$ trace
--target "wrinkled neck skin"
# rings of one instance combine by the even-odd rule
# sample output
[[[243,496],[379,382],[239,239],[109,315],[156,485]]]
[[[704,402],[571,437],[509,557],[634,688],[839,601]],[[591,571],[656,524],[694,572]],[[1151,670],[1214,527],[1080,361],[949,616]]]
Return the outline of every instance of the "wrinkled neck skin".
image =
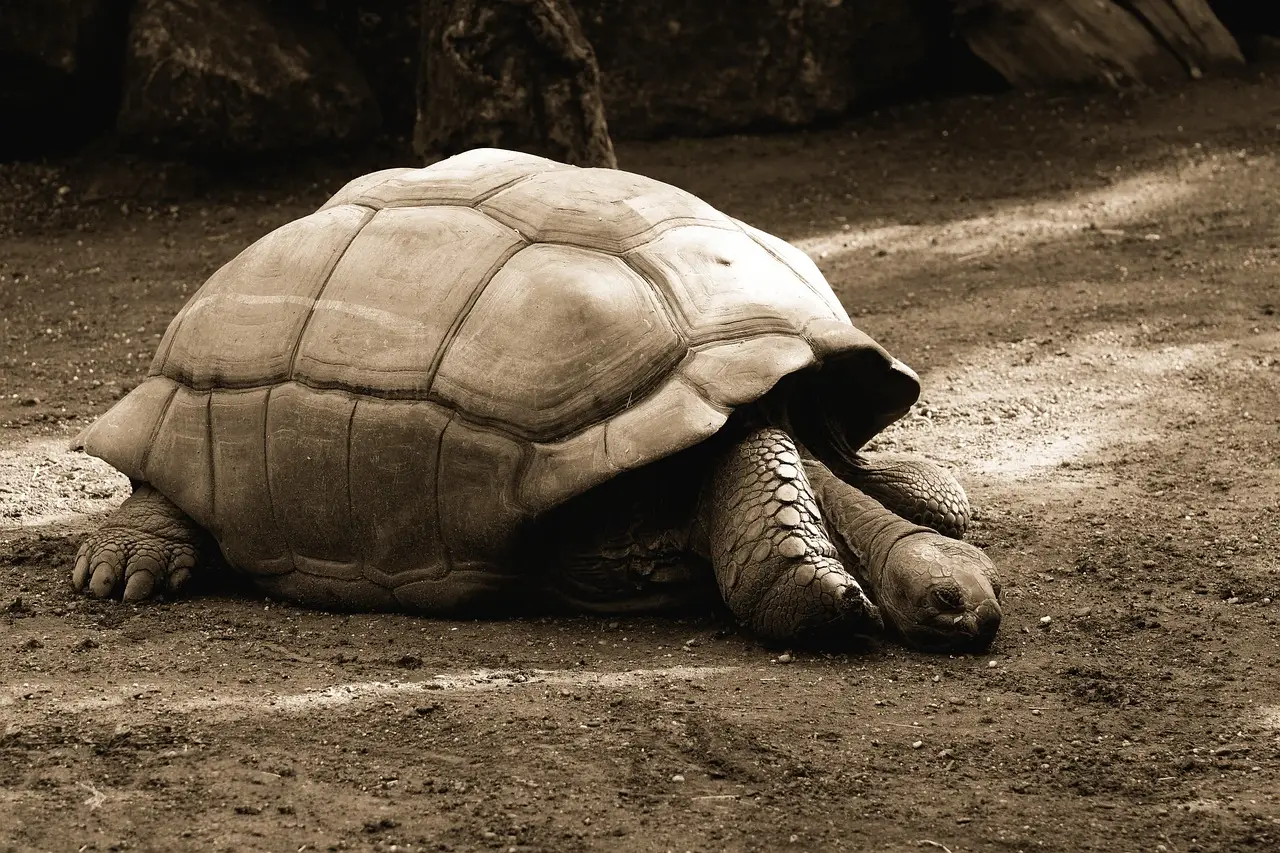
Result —
[[[836,532],[835,541],[851,569],[856,571],[882,596],[894,588],[896,579],[887,571],[891,550],[904,539],[919,534],[934,534],[929,528],[914,524],[886,510],[880,503],[845,483],[820,462],[809,460],[806,464],[806,472],[818,493],[828,527]]]

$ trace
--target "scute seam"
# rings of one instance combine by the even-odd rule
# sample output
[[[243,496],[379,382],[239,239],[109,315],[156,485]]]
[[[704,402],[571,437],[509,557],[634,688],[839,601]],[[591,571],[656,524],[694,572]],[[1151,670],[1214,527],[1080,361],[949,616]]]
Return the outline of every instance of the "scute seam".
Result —
[[[446,576],[452,575],[455,564],[451,544],[444,535],[441,521],[444,508],[442,504],[440,487],[444,456],[443,451],[444,437],[457,416],[457,411],[449,410],[449,416],[439,433],[435,456],[435,468],[433,481],[430,485],[434,493],[435,510],[431,515],[431,522],[434,526],[434,532],[440,547],[440,555],[444,564]]]
[[[284,535],[279,522],[275,504],[275,497],[272,491],[270,472],[271,466],[270,462],[271,444],[269,440],[270,409],[272,394],[278,385],[267,385],[267,391],[263,403],[263,458],[264,462],[263,475],[268,507],[272,517],[272,525],[278,541],[285,541],[285,552],[294,571],[298,571],[298,564],[291,544]],[[210,394],[212,398],[212,389]]]
[[[758,238],[740,221],[730,216],[730,221],[753,242],[790,271],[815,296],[825,305],[827,300],[817,287],[797,270],[783,257],[772,248]],[[832,310],[832,318],[839,320],[844,320]]]
[[[174,382],[165,401],[152,426],[150,436],[147,442],[144,455],[139,465],[139,469],[149,481],[147,470],[151,454],[156,440],[178,390],[178,383]]]
[[[215,524],[217,519],[217,487],[215,459],[216,454],[212,421],[212,413],[213,393],[209,391],[206,395],[206,441],[208,457],[209,477],[209,517]]]
[[[429,396],[432,392],[439,369],[448,350],[459,331],[470,315],[474,307],[489,284],[501,269],[517,254],[531,245],[526,239],[522,244],[516,246],[504,253],[479,281],[444,335],[428,367],[425,386]]]
[[[531,172],[508,181],[481,194],[470,201],[458,199],[454,199],[437,201],[430,198],[396,201],[374,204],[366,197],[361,201],[348,203],[356,204],[376,210],[402,208],[447,206],[466,207],[488,214],[477,207],[499,193],[507,190],[518,184],[530,179],[542,172]],[[385,182],[377,185],[374,189],[384,186]]]
[[[686,349],[686,357],[690,344],[690,334],[679,312],[672,304],[665,290],[653,277],[649,275],[629,256],[632,251],[615,256],[629,269],[649,287],[664,311],[669,325],[677,334],[681,344]]]
[[[345,494],[347,506],[347,517],[350,521],[355,519],[354,505],[352,491],[352,451],[355,417],[361,401],[357,397],[353,402],[347,424],[345,448]],[[365,540],[361,537],[353,537],[354,549],[357,553],[359,565],[361,569],[361,576],[372,582],[376,582],[364,575],[363,569],[368,563],[365,546]],[[353,522],[348,529],[354,527]]]
[[[309,325],[313,318],[318,304],[331,280],[333,273],[349,248],[363,230],[376,215],[377,211],[366,207],[368,212],[347,239],[345,243],[331,261],[319,287],[313,295],[307,314],[296,334],[292,349],[286,374],[291,379],[294,375],[299,351]]]

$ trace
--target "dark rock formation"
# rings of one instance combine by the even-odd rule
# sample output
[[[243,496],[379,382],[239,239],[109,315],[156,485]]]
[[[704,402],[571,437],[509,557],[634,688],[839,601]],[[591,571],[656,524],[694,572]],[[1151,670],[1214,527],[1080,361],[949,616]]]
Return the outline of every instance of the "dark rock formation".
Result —
[[[415,149],[427,159],[482,145],[511,148],[580,165],[615,167],[616,162],[601,102],[599,72],[591,45],[584,37],[577,17],[566,0],[423,0],[423,39]]]
[[[1018,88],[1043,88],[1073,84],[1140,85],[1187,76],[1198,77],[1209,69],[1239,66],[1244,61],[1236,42],[1203,0],[992,0],[954,0],[956,27],[975,53]]]
[[[1277,55],[1275,37],[1280,36],[1280,3],[1275,0],[1209,0],[1209,4],[1215,14],[1233,35],[1248,59],[1261,58],[1264,53],[1269,53],[1273,56]]]
[[[125,142],[170,153],[238,156],[289,151],[364,140],[378,131],[378,107],[363,75],[332,33],[302,15],[294,15],[276,5],[261,5],[253,0],[135,0],[125,64],[124,89],[116,127]]]
[[[306,16],[330,29],[360,67],[376,97],[382,115],[384,132],[405,139],[411,137],[416,117],[416,90],[421,41],[421,0],[264,0],[272,5]]]
[[[0,18],[0,124],[7,128],[0,136],[0,157],[25,156],[73,148],[110,124],[118,100],[119,70],[127,18],[127,0],[4,0]]]
[[[932,0],[742,0],[730,3],[705,0],[573,0],[602,70],[606,113],[613,133],[620,138],[715,134],[751,128],[794,127],[845,114],[852,107],[916,87],[945,52],[950,23],[946,4]]]

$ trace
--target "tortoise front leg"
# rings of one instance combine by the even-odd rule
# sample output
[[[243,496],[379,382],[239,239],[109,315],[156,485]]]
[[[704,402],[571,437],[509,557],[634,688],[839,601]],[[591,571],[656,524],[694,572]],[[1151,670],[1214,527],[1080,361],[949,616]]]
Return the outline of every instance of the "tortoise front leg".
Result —
[[[937,465],[924,459],[902,455],[879,454],[872,456],[858,454],[849,466],[840,466],[839,473],[843,479],[905,519],[931,528],[951,538],[962,539],[971,519],[970,504],[963,488],[950,473]]]
[[[856,636],[883,628],[879,612],[840,561],[823,524],[795,444],[787,433],[771,428],[756,429],[728,450],[714,467],[701,499],[698,518],[708,538],[712,564],[723,598],[737,618],[757,635],[774,640],[804,640],[843,634]]]
[[[135,483],[133,493],[100,529],[88,535],[79,548],[72,578],[74,588],[98,598],[120,595],[126,601],[139,601],[165,591],[175,591],[185,584],[206,550],[212,547],[208,534],[155,488],[146,483]]]

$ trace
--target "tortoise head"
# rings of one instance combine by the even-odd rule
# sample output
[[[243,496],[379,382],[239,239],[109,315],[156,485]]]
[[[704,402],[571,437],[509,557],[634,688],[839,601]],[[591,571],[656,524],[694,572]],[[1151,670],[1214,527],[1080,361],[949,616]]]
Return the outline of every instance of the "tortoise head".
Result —
[[[988,647],[996,635],[1002,618],[1000,601],[1001,587],[994,565],[982,551],[972,545],[929,532],[922,532],[898,539],[888,555],[878,592],[878,603],[889,620],[910,645],[931,651],[977,649]]]

